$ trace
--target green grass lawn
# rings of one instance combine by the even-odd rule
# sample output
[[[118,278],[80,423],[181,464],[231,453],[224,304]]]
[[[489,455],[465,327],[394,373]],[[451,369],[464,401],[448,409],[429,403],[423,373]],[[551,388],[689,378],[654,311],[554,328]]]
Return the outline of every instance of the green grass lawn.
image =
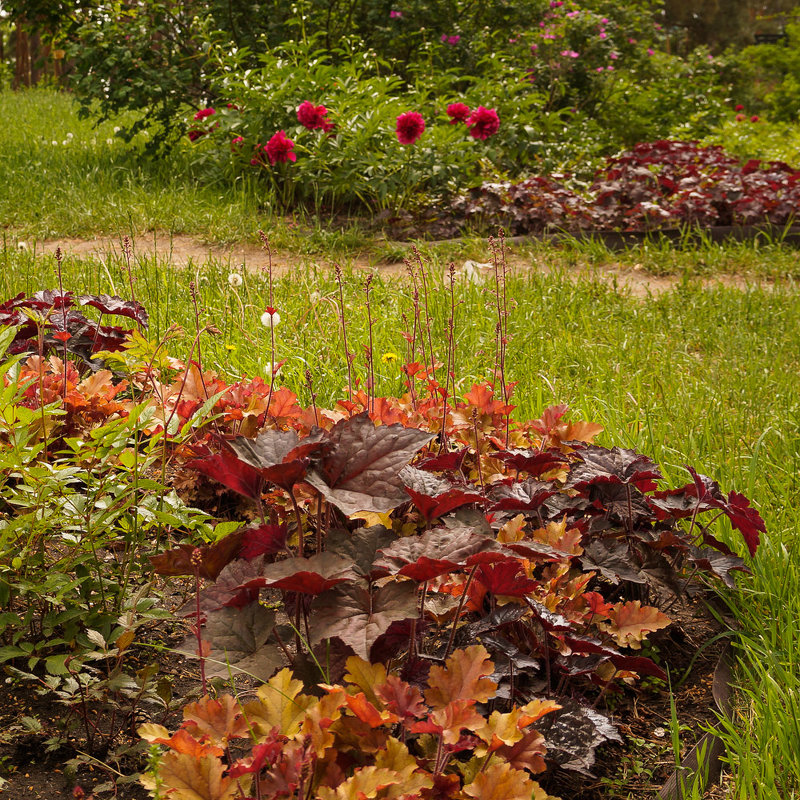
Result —
[[[682,252],[654,245],[617,256],[592,245],[555,249],[533,244],[518,255],[555,267],[552,275],[524,274],[509,280],[510,299],[508,377],[518,383],[513,397],[520,420],[536,416],[550,403],[568,402],[575,416],[603,423],[602,444],[637,448],[660,463],[671,485],[686,483],[685,463],[750,497],[765,518],[769,531],[731,608],[739,620],[736,717],[726,734],[736,799],[800,796],[800,299],[791,279],[799,274],[797,252],[777,245],[706,246]],[[123,234],[151,229],[191,233],[214,241],[253,236],[263,226],[278,248],[299,245],[298,236],[259,207],[256,187],[201,187],[191,178],[181,155],[155,165],[141,159],[137,149],[113,140],[111,122],[94,129],[88,121],[77,121],[69,99],[46,91],[0,95],[0,112],[15,123],[0,131],[0,216],[8,230],[0,254],[0,299],[55,286],[53,259],[17,250],[17,238]],[[170,346],[172,356],[186,357],[196,328],[189,287],[194,280],[199,293],[200,323],[213,322],[221,334],[202,338],[203,361],[228,377],[261,373],[270,362],[267,332],[257,321],[266,304],[267,278],[263,273],[246,273],[238,291],[228,285],[229,266],[212,260],[183,271],[155,258],[134,263],[134,291],[151,313],[150,335],[158,339],[173,322],[185,330]],[[305,399],[304,372],[311,369],[319,404],[344,396],[346,371],[336,306],[333,274],[308,262],[275,284],[275,303],[283,319],[276,331],[277,359],[286,361],[280,378]],[[462,392],[493,369],[495,314],[487,287],[458,283],[455,370]],[[395,394],[402,389],[400,366],[379,360],[384,353],[405,354],[403,314],[412,318],[409,285],[377,276],[372,291],[378,394]],[[569,266],[604,266],[610,262],[681,275],[673,291],[640,300],[597,281],[567,275]],[[72,291],[130,294],[122,260],[64,260],[64,287]],[[481,250],[474,241],[432,250],[430,308],[435,351],[444,362],[448,300],[441,281],[448,260]],[[362,274],[350,271],[344,258],[349,345],[362,379],[367,338]],[[783,278],[773,286],[703,289],[694,277],[722,272]],[[345,252],[346,234],[335,237],[336,252]],[[320,232],[319,252],[333,241]],[[353,234],[351,245],[364,246],[364,239]]]

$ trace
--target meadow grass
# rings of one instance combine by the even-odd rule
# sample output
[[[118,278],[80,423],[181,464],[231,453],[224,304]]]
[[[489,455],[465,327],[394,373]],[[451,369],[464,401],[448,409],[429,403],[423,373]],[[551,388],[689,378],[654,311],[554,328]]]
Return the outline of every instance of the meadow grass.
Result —
[[[538,416],[546,405],[567,401],[574,416],[603,423],[602,444],[634,447],[658,461],[670,486],[686,483],[685,463],[754,499],[770,530],[752,564],[753,576],[740,579],[741,592],[727,596],[742,628],[737,640],[739,694],[735,720],[725,727],[736,798],[789,798],[800,792],[800,634],[800,511],[800,295],[789,287],[704,289],[695,281],[683,280],[673,291],[641,300],[607,285],[557,272],[508,277],[510,299],[508,377],[518,382],[513,399],[519,420]],[[199,290],[200,320],[217,325],[220,335],[202,338],[203,361],[229,378],[262,373],[270,361],[267,332],[258,322],[268,291],[266,273],[246,273],[238,291],[228,285],[229,266],[211,261],[184,271],[159,260],[143,259],[134,264],[134,292],[151,312],[151,336],[158,338],[175,322],[186,332],[170,346],[172,355],[185,358],[196,327],[189,286],[193,280]],[[308,403],[303,372],[310,369],[320,405],[329,405],[346,394],[346,372],[336,301],[337,286],[330,270],[306,266],[275,282],[275,304],[280,312],[276,359],[287,361],[279,377]],[[488,287],[460,281],[457,286],[455,369],[461,393],[494,369],[494,299]],[[378,395],[403,392],[400,369],[407,346],[401,334],[414,314],[408,282],[376,276],[371,286]],[[54,286],[53,259],[6,248],[0,252],[0,296]],[[73,291],[129,294],[123,262],[110,258],[105,261],[65,259],[64,285]],[[363,275],[344,265],[344,288],[350,350],[356,354],[355,372],[364,380],[367,337]],[[448,298],[443,286],[444,264],[430,263],[430,305],[435,351],[445,361]],[[725,538],[742,553],[741,541],[728,529]],[[400,358],[387,364],[380,357],[389,352]]]

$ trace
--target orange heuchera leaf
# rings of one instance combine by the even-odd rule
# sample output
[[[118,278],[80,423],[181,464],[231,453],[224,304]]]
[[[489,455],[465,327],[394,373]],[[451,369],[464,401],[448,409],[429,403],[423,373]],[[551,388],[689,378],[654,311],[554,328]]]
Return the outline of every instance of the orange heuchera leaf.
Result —
[[[341,717],[341,708],[345,705],[347,696],[343,687],[337,685],[329,686],[320,684],[327,692],[322,698],[306,707],[301,729],[303,734],[310,737],[310,745],[317,756],[321,758],[326,750],[334,745],[334,736],[329,730],[333,722]]]
[[[158,774],[163,788],[167,790],[165,794],[172,800],[231,800],[242,796],[250,786],[250,776],[246,775],[234,781],[223,775],[225,768],[220,759],[212,756],[193,757],[183,753],[169,752],[161,761]]]
[[[431,667],[429,675],[429,687],[425,693],[425,698],[431,707],[440,708],[455,700],[472,700],[476,702],[485,702],[496,694],[497,684],[486,676],[493,672],[494,664],[489,658],[489,652],[481,645],[473,645],[465,649],[456,651],[448,658],[444,667],[436,666]]]
[[[455,744],[461,739],[461,732],[464,728],[472,732],[486,723],[485,718],[474,709],[474,701],[461,699],[453,701],[443,708],[437,708],[430,714],[430,720],[441,729],[443,741],[450,745]],[[415,726],[411,726],[413,731]]]
[[[207,735],[214,743],[226,746],[230,738],[243,738],[249,736],[249,727],[236,700],[231,695],[223,695],[218,699],[214,699],[206,695],[197,702],[188,704],[184,709],[183,714],[185,720],[184,727],[192,734],[201,736]]]
[[[274,727],[283,735],[292,736],[297,734],[305,716],[306,709],[317,702],[316,698],[301,694],[303,682],[293,679],[291,671],[285,667],[257,690],[258,700],[248,702],[243,709],[247,721],[256,728],[257,732],[263,735],[268,734]]]
[[[507,763],[493,763],[485,771],[478,774],[473,782],[464,788],[463,792],[466,796],[480,800],[531,800],[534,789],[534,783],[524,771],[514,769]]]
[[[179,753],[183,753],[196,758],[207,755],[212,756],[221,756],[225,750],[213,744],[198,741],[184,728],[180,728],[171,736],[164,726],[151,723],[145,723],[138,728],[139,736],[149,742],[164,745]]]
[[[538,731],[529,731],[523,735],[521,739],[512,745],[502,745],[497,749],[496,754],[516,769],[529,771],[534,774],[542,772],[547,768],[543,756],[546,752],[545,739]]]
[[[539,719],[546,714],[553,712],[562,708],[562,706],[551,700],[546,700],[536,699],[521,707],[522,715],[519,722],[520,727],[523,728],[528,726]]]
[[[382,664],[372,664],[368,661],[357,656],[350,656],[346,662],[347,672],[344,677],[347,681],[361,689],[370,702],[380,706],[380,702],[376,696],[375,687],[384,684],[387,679],[387,670]]]
[[[365,800],[376,797],[379,791],[387,787],[398,783],[401,778],[399,774],[393,770],[371,766],[367,766],[357,770],[348,780],[338,786],[335,790],[328,787],[320,787],[317,791],[317,800]]]
[[[523,732],[520,727],[520,721],[524,712],[519,708],[514,708],[511,712],[503,713],[494,710],[488,718],[484,720],[482,725],[473,729],[475,734],[483,740],[489,747],[489,751],[493,751],[502,745],[513,745],[522,738]]]
[[[296,419],[301,413],[301,409],[297,402],[297,396],[290,390],[286,387],[281,387],[273,392],[269,406],[269,414],[276,419]]]
[[[398,775],[398,784],[387,788],[382,796],[388,800],[392,798],[401,798],[418,796],[419,790],[433,788],[433,777],[427,772],[419,768],[416,758],[410,754],[406,745],[395,738],[390,737],[387,741],[384,749],[377,753],[375,760],[375,767],[391,770]]]
[[[376,706],[371,703],[362,691],[355,695],[347,695],[345,698],[348,706],[354,715],[371,727],[378,727],[385,724],[392,724],[399,721],[399,717],[389,711],[380,711]]]
[[[608,622],[598,626],[613,636],[619,646],[627,646],[633,649],[640,649],[642,641],[649,632],[661,629],[671,624],[671,619],[654,607],[642,606],[639,600],[615,604],[609,615]]]
[[[376,694],[386,705],[388,709],[399,715],[404,720],[421,717],[428,713],[428,708],[423,701],[422,695],[417,687],[412,686],[395,675],[388,675],[384,684],[375,687]]]

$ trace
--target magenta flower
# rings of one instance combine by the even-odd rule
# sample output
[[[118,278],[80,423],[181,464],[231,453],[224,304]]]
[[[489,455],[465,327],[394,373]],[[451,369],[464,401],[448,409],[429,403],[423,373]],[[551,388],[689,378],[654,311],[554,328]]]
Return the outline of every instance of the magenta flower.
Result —
[[[391,10],[389,15],[391,19],[395,19],[402,18],[403,14],[401,11],[395,10]]]
[[[460,39],[460,35],[453,35],[449,36],[446,34],[442,34],[441,38],[441,42],[453,46],[459,43]]]
[[[488,109],[482,106],[480,106],[472,112],[466,122],[470,135],[474,138],[484,140],[497,133],[499,129],[500,123],[499,117],[495,109]]]
[[[405,112],[397,117],[396,130],[396,134],[399,142],[403,145],[407,145],[414,144],[421,136],[425,129],[425,123],[421,114],[417,112]]]
[[[206,108],[200,110],[195,114],[193,119],[197,121],[202,120],[216,113],[214,108]]]
[[[750,121],[751,123],[755,123],[759,122],[760,117],[756,115],[752,115],[754,116],[751,116]]]
[[[279,162],[284,163],[288,161],[295,162],[297,157],[293,150],[294,146],[294,142],[287,138],[284,131],[281,130],[274,134],[263,148],[271,165],[273,165]]]
[[[743,111],[745,107],[744,106],[743,104],[737,104],[735,107],[735,111],[739,112]]]
[[[446,112],[450,119],[450,124],[455,124],[461,122],[466,122],[470,114],[470,107],[463,103],[454,103],[447,106]]]
[[[327,129],[327,126],[333,126],[326,118],[327,110],[325,106],[321,105],[315,106],[311,101],[305,101],[297,108],[297,119],[304,127],[310,130],[319,129]]]
[[[567,57],[572,58],[574,59],[579,57],[579,53],[573,50],[565,50],[560,53],[563,57]]]
[[[237,153],[241,151],[241,148],[244,143],[244,138],[241,136],[237,136],[231,140],[231,152]]]

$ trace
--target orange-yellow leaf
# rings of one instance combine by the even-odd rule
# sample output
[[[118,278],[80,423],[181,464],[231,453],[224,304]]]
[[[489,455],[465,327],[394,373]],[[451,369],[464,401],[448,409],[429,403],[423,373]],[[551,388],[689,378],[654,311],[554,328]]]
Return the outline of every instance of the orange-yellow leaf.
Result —
[[[425,700],[433,707],[441,708],[455,700],[472,700],[478,702],[486,702],[496,694],[497,684],[486,676],[493,672],[494,666],[485,648],[481,645],[473,645],[465,649],[456,651],[448,658],[444,667],[438,666],[431,667],[429,675],[429,687],[425,693]]]
[[[429,773],[419,768],[416,758],[410,754],[406,745],[391,736],[387,741],[384,749],[377,753],[375,760],[375,766],[393,771],[398,775],[398,783],[386,789],[383,795],[386,800],[417,795],[420,790],[433,787],[433,779]]]
[[[262,735],[268,734],[276,726],[280,733],[289,736],[297,734],[305,716],[306,709],[317,702],[316,698],[301,694],[303,682],[293,679],[290,669],[286,668],[279,672],[257,690],[258,700],[246,703],[243,710],[248,722]]]
[[[491,751],[503,744],[512,745],[522,738],[523,732],[520,728],[519,723],[523,713],[521,709],[517,707],[510,712],[504,713],[497,711],[492,712],[488,719],[484,719],[484,724],[473,729],[474,733],[486,743]]]
[[[466,796],[479,800],[531,800],[534,788],[534,783],[524,771],[514,769],[507,763],[493,763],[485,770],[477,775],[474,781],[464,788],[463,792]]]
[[[328,787],[320,787],[317,791],[317,800],[365,800],[376,797],[379,791],[387,787],[398,783],[400,779],[399,774],[392,770],[373,766],[367,766],[357,770],[350,778],[338,786],[335,790]]]
[[[369,701],[380,708],[382,705],[375,692],[375,687],[384,684],[387,678],[386,668],[381,664],[373,664],[355,655],[347,659],[346,664],[347,672],[344,677],[348,681],[358,687],[366,696]]]
[[[144,739],[152,743],[162,744],[179,753],[184,753],[197,758],[204,755],[221,756],[224,750],[216,745],[199,741],[195,738],[184,728],[180,728],[171,736],[164,726],[148,723],[144,723],[138,730],[139,735]]]
[[[671,624],[671,619],[654,607],[642,606],[640,600],[617,603],[609,614],[608,621],[598,626],[613,636],[617,643],[621,646],[627,646],[633,649],[640,649],[642,641],[649,632],[661,629]]]
[[[220,759],[212,756],[204,756],[198,759],[183,753],[169,752],[161,761],[159,768],[159,778],[166,795],[172,800],[231,800],[242,795],[249,788],[250,776],[246,775],[234,781],[223,775],[225,768]]]
[[[474,709],[474,701],[466,700],[454,700],[445,707],[436,709],[431,713],[430,718],[434,724],[442,728],[442,736],[445,744],[454,744],[459,741],[463,729],[474,731],[485,724],[485,718]]]
[[[362,691],[355,695],[347,695],[345,699],[350,710],[363,722],[374,728],[386,724],[391,724],[398,721],[399,717],[387,710],[381,711],[372,703],[371,703]]]
[[[544,715],[560,709],[562,706],[551,700],[534,699],[520,709],[522,712],[519,723],[520,727],[523,728],[528,726],[539,719]]]
[[[184,709],[183,714],[185,721],[184,727],[195,736],[207,735],[214,743],[225,747],[231,738],[243,738],[249,736],[249,727],[242,715],[240,706],[231,695],[222,695],[218,700],[206,695],[196,702],[188,704]]]
[[[524,536],[523,528],[526,522],[524,515],[520,514],[504,524],[497,533],[497,541],[504,543],[520,541]]]
[[[547,768],[543,757],[546,751],[544,736],[537,731],[533,730],[524,734],[520,740],[511,745],[503,745],[497,749],[496,756],[500,757],[516,769],[529,771],[534,774],[540,773]]]

